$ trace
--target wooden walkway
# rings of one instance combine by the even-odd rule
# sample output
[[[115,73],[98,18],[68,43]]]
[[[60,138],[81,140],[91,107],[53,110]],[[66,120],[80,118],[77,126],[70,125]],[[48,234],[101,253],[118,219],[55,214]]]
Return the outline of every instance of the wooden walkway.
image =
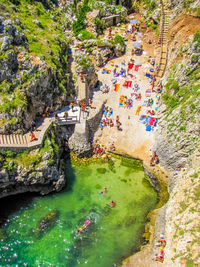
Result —
[[[75,124],[80,122],[80,106],[79,108],[78,106],[74,108],[74,112],[68,107],[66,107],[61,110],[57,111],[57,113],[59,118],[58,122],[54,117],[47,117],[43,119],[43,121],[38,122],[37,125],[37,129],[34,133],[37,139],[31,142],[30,141],[30,132],[27,133],[23,135],[19,134],[12,134],[8,135],[4,134],[0,134],[0,149],[13,150],[17,151],[19,150],[34,149],[41,146],[43,142],[46,133],[53,122],[58,124],[59,126],[66,125]],[[67,120],[65,120],[65,118],[64,114],[65,110],[67,110],[69,115]]]
[[[166,7],[167,1],[165,0],[161,0],[162,19],[161,26],[160,40],[161,42],[161,54],[160,58],[159,67],[156,76],[158,77],[157,81],[158,81],[163,77],[166,67],[167,63],[168,51],[168,34],[170,21],[171,13]]]

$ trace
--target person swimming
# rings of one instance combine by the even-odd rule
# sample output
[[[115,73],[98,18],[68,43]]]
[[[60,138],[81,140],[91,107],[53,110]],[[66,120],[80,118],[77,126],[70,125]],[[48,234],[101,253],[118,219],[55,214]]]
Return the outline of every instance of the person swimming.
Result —
[[[86,229],[87,227],[88,226],[89,226],[91,222],[89,221],[91,220],[86,220],[84,224],[79,228],[77,229],[78,237],[82,232],[82,231]]]
[[[114,207],[116,203],[115,201],[112,201],[109,203],[110,207]]]

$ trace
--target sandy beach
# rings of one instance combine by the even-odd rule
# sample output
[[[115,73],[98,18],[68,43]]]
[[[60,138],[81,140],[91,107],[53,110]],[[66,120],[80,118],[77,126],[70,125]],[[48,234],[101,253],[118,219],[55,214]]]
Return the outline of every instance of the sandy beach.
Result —
[[[110,89],[109,93],[104,94],[100,91],[94,92],[93,99],[93,108],[104,101],[106,101],[105,105],[113,109],[113,115],[109,118],[113,119],[114,127],[105,126],[102,131],[100,127],[96,133],[94,139],[97,140],[107,148],[113,143],[114,143],[117,152],[129,155],[142,160],[149,160],[149,156],[151,155],[151,149],[154,138],[154,129],[147,131],[145,125],[140,122],[139,119],[141,115],[147,115],[147,109],[155,110],[158,105],[156,102],[156,93],[152,92],[151,97],[147,97],[145,94],[146,90],[153,88],[145,74],[153,67],[148,62],[149,55],[156,59],[156,54],[159,55],[159,54],[155,48],[155,43],[147,44],[148,36],[150,33],[145,35],[141,33],[136,34],[137,41],[143,45],[144,51],[141,56],[131,56],[131,51],[133,47],[133,41],[129,39],[126,43],[126,52],[123,56],[114,59],[98,70],[98,78],[102,85],[108,85]],[[134,67],[128,73],[134,76],[127,75],[127,77],[117,76],[117,84],[120,84],[118,92],[114,91],[115,85],[113,85],[112,81],[114,77],[113,71],[115,67],[118,73],[123,67],[126,71],[131,58],[135,60],[134,65],[140,65],[139,70],[135,72]],[[121,95],[133,100],[133,105],[130,109],[119,105],[119,100]],[[117,129],[115,120],[117,115],[119,116],[119,120],[121,123],[121,132]],[[150,108],[145,105],[149,98],[152,98],[154,102],[153,106]],[[134,92],[141,93],[141,100],[139,101],[135,99]],[[124,87],[123,85],[125,81],[132,81],[131,87]],[[140,115],[136,115],[136,110],[138,105],[141,105],[141,110]],[[110,74],[102,73],[104,68],[111,70]],[[135,84],[138,84],[140,88],[137,92],[133,90]],[[127,64],[121,64],[125,62]],[[121,31],[122,35],[123,31]],[[154,117],[156,117],[156,113]]]

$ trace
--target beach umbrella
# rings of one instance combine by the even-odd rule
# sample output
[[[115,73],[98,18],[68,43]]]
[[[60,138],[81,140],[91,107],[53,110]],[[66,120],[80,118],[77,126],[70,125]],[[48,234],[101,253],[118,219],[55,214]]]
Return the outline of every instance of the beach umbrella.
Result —
[[[136,19],[132,19],[131,18],[130,23],[135,24],[139,23],[138,22]]]
[[[141,44],[137,42],[135,42],[134,44],[133,42],[133,47],[138,48],[142,47],[141,46]]]

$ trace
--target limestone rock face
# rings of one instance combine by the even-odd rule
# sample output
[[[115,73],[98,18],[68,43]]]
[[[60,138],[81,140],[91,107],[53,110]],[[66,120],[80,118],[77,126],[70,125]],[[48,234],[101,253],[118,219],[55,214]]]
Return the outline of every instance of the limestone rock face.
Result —
[[[66,91],[69,82],[66,78],[65,75],[68,70],[67,63],[63,58],[67,52],[68,44],[58,39],[57,41],[60,42],[60,49],[59,56],[54,56],[55,67],[49,67],[46,62],[44,57],[29,53],[29,46],[25,31],[18,18],[14,21],[0,18],[0,44],[1,42],[0,50],[1,54],[0,75],[1,91],[10,92],[6,97],[0,96],[0,104],[2,108],[0,116],[1,122],[0,133],[8,133],[16,131],[20,131],[24,132],[28,130],[30,126],[30,122],[38,115],[42,114],[47,106],[52,108],[52,111],[60,108],[65,101],[67,96]],[[43,27],[40,21],[36,20],[33,22],[41,28]],[[59,62],[59,75],[55,69]],[[45,1],[43,4],[47,5],[51,1]],[[13,101],[13,104],[7,105],[7,103]],[[52,51],[48,52],[53,56]],[[64,72],[61,71],[63,67]],[[28,30],[26,32],[27,35]]]
[[[70,138],[68,144],[69,142],[69,147],[71,151],[72,151],[79,157],[83,157],[92,156],[91,145],[89,142],[89,133],[88,129],[86,125],[86,121],[85,120],[80,124],[76,124],[74,133]]]
[[[120,45],[119,43],[115,44],[113,44],[107,40],[103,40],[101,44],[99,44],[98,50],[95,50],[93,54],[96,56],[96,60],[97,60],[99,66],[104,63],[109,59],[116,56],[117,57],[118,57],[122,56],[125,52],[125,46]]]
[[[49,193],[53,191],[60,191],[64,186],[66,182],[65,181],[64,174],[60,171],[59,171],[53,166],[49,166],[47,161],[45,166],[36,170],[31,170],[27,171],[21,168],[17,168],[16,172],[11,174],[4,170],[0,171],[0,198],[15,194],[21,193],[29,191],[34,192],[38,192],[43,195]]]
[[[43,195],[47,194],[54,191],[58,192],[58,191],[62,190],[66,183],[65,174],[64,170],[65,166],[64,161],[58,158],[58,155],[61,155],[63,151],[63,143],[62,145],[63,135],[62,130],[58,127],[54,126],[47,134],[48,138],[46,142],[46,152],[42,152],[44,148],[34,150],[25,155],[28,159],[27,164],[22,160],[16,161],[16,157],[23,156],[19,154],[15,154],[15,155],[10,162],[5,161],[6,155],[0,153],[1,161],[3,162],[0,166],[0,198],[20,193],[29,192],[37,192]],[[36,161],[34,161],[34,157],[36,157]],[[55,140],[51,141],[53,137]],[[54,149],[56,145],[57,150]],[[37,160],[37,156],[39,157]]]
[[[188,34],[184,27],[188,27],[183,24],[182,30],[176,31],[176,24],[170,32],[174,32],[169,47],[169,59],[165,74],[162,80],[164,87],[162,100],[159,109],[159,122],[155,134],[155,142],[153,150],[155,150],[159,157],[161,167],[167,171],[169,175],[169,187],[170,197],[164,208],[164,226],[158,227],[157,238],[163,230],[167,244],[165,251],[165,266],[187,266],[190,261],[194,265],[198,266],[200,262],[199,257],[196,252],[200,250],[198,241],[199,237],[199,233],[197,225],[198,217],[198,208],[200,203],[198,186],[200,169],[199,137],[198,134],[200,132],[199,117],[200,104],[198,91],[200,87],[199,80],[199,42],[194,39],[191,35],[180,41],[181,34]],[[184,1],[171,1],[174,6],[174,13],[178,12],[178,4],[182,5]],[[171,98],[176,99],[175,106],[165,100],[167,92]],[[179,54],[183,51],[182,55]],[[179,60],[176,59],[180,56]]]
[[[109,57],[112,57],[113,53],[112,49],[107,47],[103,48],[102,48],[98,50],[97,49],[96,58],[99,66],[103,64],[105,62],[106,62]]]
[[[125,51],[125,46],[122,46],[118,43],[114,48],[114,52],[117,57],[119,57],[123,55]]]

